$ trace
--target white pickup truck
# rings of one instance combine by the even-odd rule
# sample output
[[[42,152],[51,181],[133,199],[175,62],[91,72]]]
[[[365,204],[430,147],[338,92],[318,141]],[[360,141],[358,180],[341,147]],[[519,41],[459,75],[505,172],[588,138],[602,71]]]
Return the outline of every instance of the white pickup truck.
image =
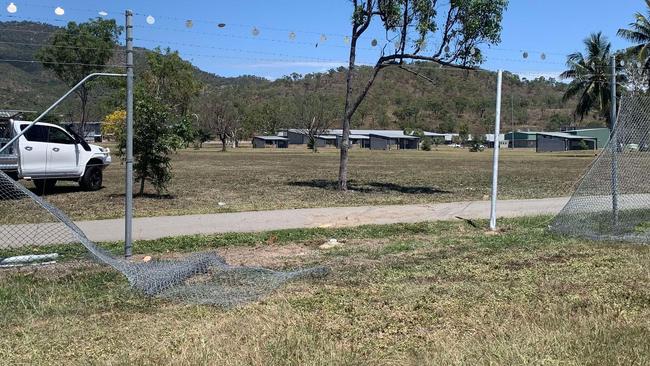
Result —
[[[52,189],[59,180],[77,181],[83,189],[91,191],[99,190],[102,186],[104,168],[111,163],[110,150],[94,145],[90,145],[78,135],[71,130],[52,124],[38,122],[24,134],[11,146],[0,153],[0,170],[15,179],[24,179],[33,181],[39,193]],[[6,120],[0,122],[0,147],[2,147],[23,130],[32,123],[25,121]]]

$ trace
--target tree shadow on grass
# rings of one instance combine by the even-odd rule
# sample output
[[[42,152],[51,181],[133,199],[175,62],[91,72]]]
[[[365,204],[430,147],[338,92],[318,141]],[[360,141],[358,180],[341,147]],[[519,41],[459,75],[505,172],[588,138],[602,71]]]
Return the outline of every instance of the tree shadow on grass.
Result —
[[[348,189],[354,191],[364,193],[379,193],[396,192],[404,194],[450,194],[454,192],[438,189],[433,187],[419,186],[405,186],[393,183],[381,182],[376,182],[360,183],[354,180],[350,180],[348,183]],[[302,181],[291,181],[286,184],[290,186],[301,187],[318,188],[328,190],[338,190],[338,181],[333,180],[315,179],[314,180]]]

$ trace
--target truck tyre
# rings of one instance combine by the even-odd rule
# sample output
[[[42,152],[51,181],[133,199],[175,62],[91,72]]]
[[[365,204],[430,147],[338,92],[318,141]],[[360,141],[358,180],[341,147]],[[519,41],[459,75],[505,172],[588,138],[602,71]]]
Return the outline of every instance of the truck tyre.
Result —
[[[51,192],[54,188],[56,184],[57,180],[51,179],[47,180],[39,179],[37,180],[33,180],[33,182],[36,188],[36,193],[39,194],[43,194]]]
[[[102,188],[103,178],[103,172],[100,166],[90,166],[87,167],[83,176],[80,181],[80,185],[84,190],[91,191],[96,191]]]

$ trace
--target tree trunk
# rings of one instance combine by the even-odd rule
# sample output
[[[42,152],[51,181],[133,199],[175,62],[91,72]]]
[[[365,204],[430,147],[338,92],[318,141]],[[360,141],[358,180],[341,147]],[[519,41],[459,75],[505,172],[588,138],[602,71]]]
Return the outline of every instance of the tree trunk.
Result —
[[[141,197],[144,193],[145,185],[145,179],[146,178],[142,177],[140,179],[140,189],[139,194]]]
[[[86,138],[85,129],[85,128],[87,113],[88,91],[83,85],[80,90],[81,108],[81,114],[80,127],[78,132],[81,137],[85,139]]]
[[[347,191],[349,151],[349,146],[350,126],[352,103],[353,81],[353,74],[355,67],[357,36],[355,29],[351,41],[349,62],[346,79],[346,85],[345,108],[342,126],[342,136],[340,150],[340,161],[338,187],[340,191]]]
[[[220,137],[220,139],[222,143],[222,150],[220,151],[225,152],[227,151],[227,138],[223,137]]]

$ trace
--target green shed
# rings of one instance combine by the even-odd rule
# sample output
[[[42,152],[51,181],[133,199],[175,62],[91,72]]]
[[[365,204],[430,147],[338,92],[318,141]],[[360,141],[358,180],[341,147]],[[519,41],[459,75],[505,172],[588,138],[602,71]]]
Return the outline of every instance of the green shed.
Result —
[[[579,129],[564,131],[564,132],[569,134],[587,137],[591,137],[597,139],[597,148],[600,149],[604,148],[609,141],[610,135],[610,130],[607,128],[588,128],[586,129]]]

